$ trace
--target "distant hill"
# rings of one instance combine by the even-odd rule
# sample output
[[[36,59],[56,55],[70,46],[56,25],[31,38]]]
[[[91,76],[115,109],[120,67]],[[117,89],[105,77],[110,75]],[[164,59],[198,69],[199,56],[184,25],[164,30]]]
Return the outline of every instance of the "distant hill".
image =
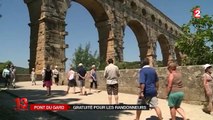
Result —
[[[18,67],[16,65],[16,74],[29,74],[29,69],[28,68]]]
[[[27,68],[20,67],[16,66],[16,74],[29,74],[29,69]],[[5,63],[0,62],[0,73],[2,73],[2,71],[6,65]]]

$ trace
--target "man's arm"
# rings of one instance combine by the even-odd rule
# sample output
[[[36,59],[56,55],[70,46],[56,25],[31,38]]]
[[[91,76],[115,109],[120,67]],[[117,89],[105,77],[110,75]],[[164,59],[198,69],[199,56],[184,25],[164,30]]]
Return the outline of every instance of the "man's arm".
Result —
[[[168,78],[168,84],[167,89],[166,93],[167,91],[166,95],[168,96],[169,95],[172,88],[172,82],[174,78],[174,77],[171,73]]]
[[[144,97],[144,93],[145,89],[144,91],[145,85],[145,73],[141,70],[140,69],[139,78],[139,85],[140,83],[139,89],[140,87],[139,97]]]

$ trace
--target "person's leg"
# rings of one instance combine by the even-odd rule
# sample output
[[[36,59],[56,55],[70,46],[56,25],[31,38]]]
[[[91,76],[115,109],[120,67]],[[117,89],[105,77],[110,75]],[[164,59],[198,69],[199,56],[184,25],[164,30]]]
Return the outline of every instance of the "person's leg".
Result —
[[[176,111],[175,107],[170,107],[170,111],[171,117],[172,120],[176,120]]]
[[[97,81],[94,81],[96,92],[98,92],[97,87]]]
[[[87,92],[85,86],[85,81],[84,79],[82,83],[83,87],[83,94],[86,95],[87,95]]]
[[[93,87],[93,82],[90,82],[89,94],[90,92],[91,94],[91,90]]]
[[[183,117],[183,120],[186,120],[186,116],[184,111],[180,106],[184,96],[184,93],[182,92],[177,92],[175,93],[176,97],[175,108],[178,113]]]
[[[158,106],[154,108],[159,119],[159,120],[163,120],[162,113],[159,107]]]
[[[14,89],[15,87],[15,78],[13,78],[12,85]]]
[[[136,110],[136,119],[134,120],[140,120],[141,110]]]
[[[183,120],[186,120],[186,116],[184,110],[182,108],[178,107],[177,106],[176,110],[183,118]]]
[[[79,84],[80,92],[81,96],[83,93],[83,85],[82,80],[79,80]]]
[[[51,84],[49,87],[49,95],[51,95]]]
[[[108,95],[108,98],[109,104],[112,104],[112,95]]]
[[[154,108],[155,111],[157,115],[159,120],[162,120],[163,119],[161,110],[158,106],[158,98],[156,97],[152,97],[150,98],[146,98],[146,102],[147,100],[150,105],[150,107]]]
[[[118,98],[119,100],[118,93],[118,84],[114,84],[112,88],[112,90],[115,100],[115,104],[118,104]]]
[[[6,78],[4,78],[5,86],[6,88],[8,84],[8,79]]]
[[[109,104],[112,104],[112,86],[107,84],[107,91]]]
[[[70,88],[69,84],[67,88],[66,94],[68,94],[70,89]]]

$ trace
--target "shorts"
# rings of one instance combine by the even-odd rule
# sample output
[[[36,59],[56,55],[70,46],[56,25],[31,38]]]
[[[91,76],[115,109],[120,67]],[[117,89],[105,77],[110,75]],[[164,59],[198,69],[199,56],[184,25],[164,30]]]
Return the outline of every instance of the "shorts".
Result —
[[[84,87],[85,85],[85,80],[78,80],[79,86],[80,87]]]
[[[149,105],[150,108],[153,108],[157,107],[158,103],[158,98],[156,97],[146,97],[142,99],[139,98],[137,101],[137,103],[138,105],[145,104]]]
[[[76,80],[74,78],[73,80],[69,80],[68,82],[68,86],[71,87],[76,87],[77,85]]]
[[[52,86],[52,81],[50,80],[42,82],[44,83],[44,86],[48,87]]]
[[[108,95],[118,95],[118,84],[107,84],[107,91]]]
[[[170,93],[168,97],[168,106],[171,107],[180,107],[180,105],[183,99],[184,95],[184,93],[182,92],[173,92],[175,93]]]

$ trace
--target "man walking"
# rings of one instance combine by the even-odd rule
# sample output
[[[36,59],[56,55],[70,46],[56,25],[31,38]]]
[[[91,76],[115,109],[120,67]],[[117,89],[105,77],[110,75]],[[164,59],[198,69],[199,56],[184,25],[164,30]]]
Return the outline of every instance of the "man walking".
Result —
[[[78,66],[79,66],[77,73],[78,73],[78,79],[79,81],[80,93],[81,91],[80,95],[87,95],[87,93],[85,89],[85,80],[87,72],[83,66],[82,62],[81,64],[80,62]]]
[[[5,86],[7,89],[8,87],[9,89],[11,76],[10,65],[7,65],[5,69],[4,69],[2,73],[2,78],[3,76],[5,82]]]
[[[112,95],[114,95],[116,105],[117,103],[118,105],[118,77],[120,76],[119,69],[116,65],[113,64],[113,60],[111,59],[109,59],[108,62],[108,66],[105,67],[104,76],[105,77],[107,81],[106,80],[107,88],[107,92],[108,96],[109,104],[112,104]]]
[[[143,104],[144,102],[145,101],[150,107],[151,108],[155,110],[159,120],[163,120],[162,115],[160,108],[156,105],[158,105],[157,91],[159,86],[157,73],[156,73],[155,69],[149,66],[149,59],[147,58],[145,58],[143,62],[143,66],[140,71],[139,74],[139,88],[140,90],[138,100],[138,104]],[[137,110],[136,113],[136,119],[134,120],[140,120],[141,110]]]

